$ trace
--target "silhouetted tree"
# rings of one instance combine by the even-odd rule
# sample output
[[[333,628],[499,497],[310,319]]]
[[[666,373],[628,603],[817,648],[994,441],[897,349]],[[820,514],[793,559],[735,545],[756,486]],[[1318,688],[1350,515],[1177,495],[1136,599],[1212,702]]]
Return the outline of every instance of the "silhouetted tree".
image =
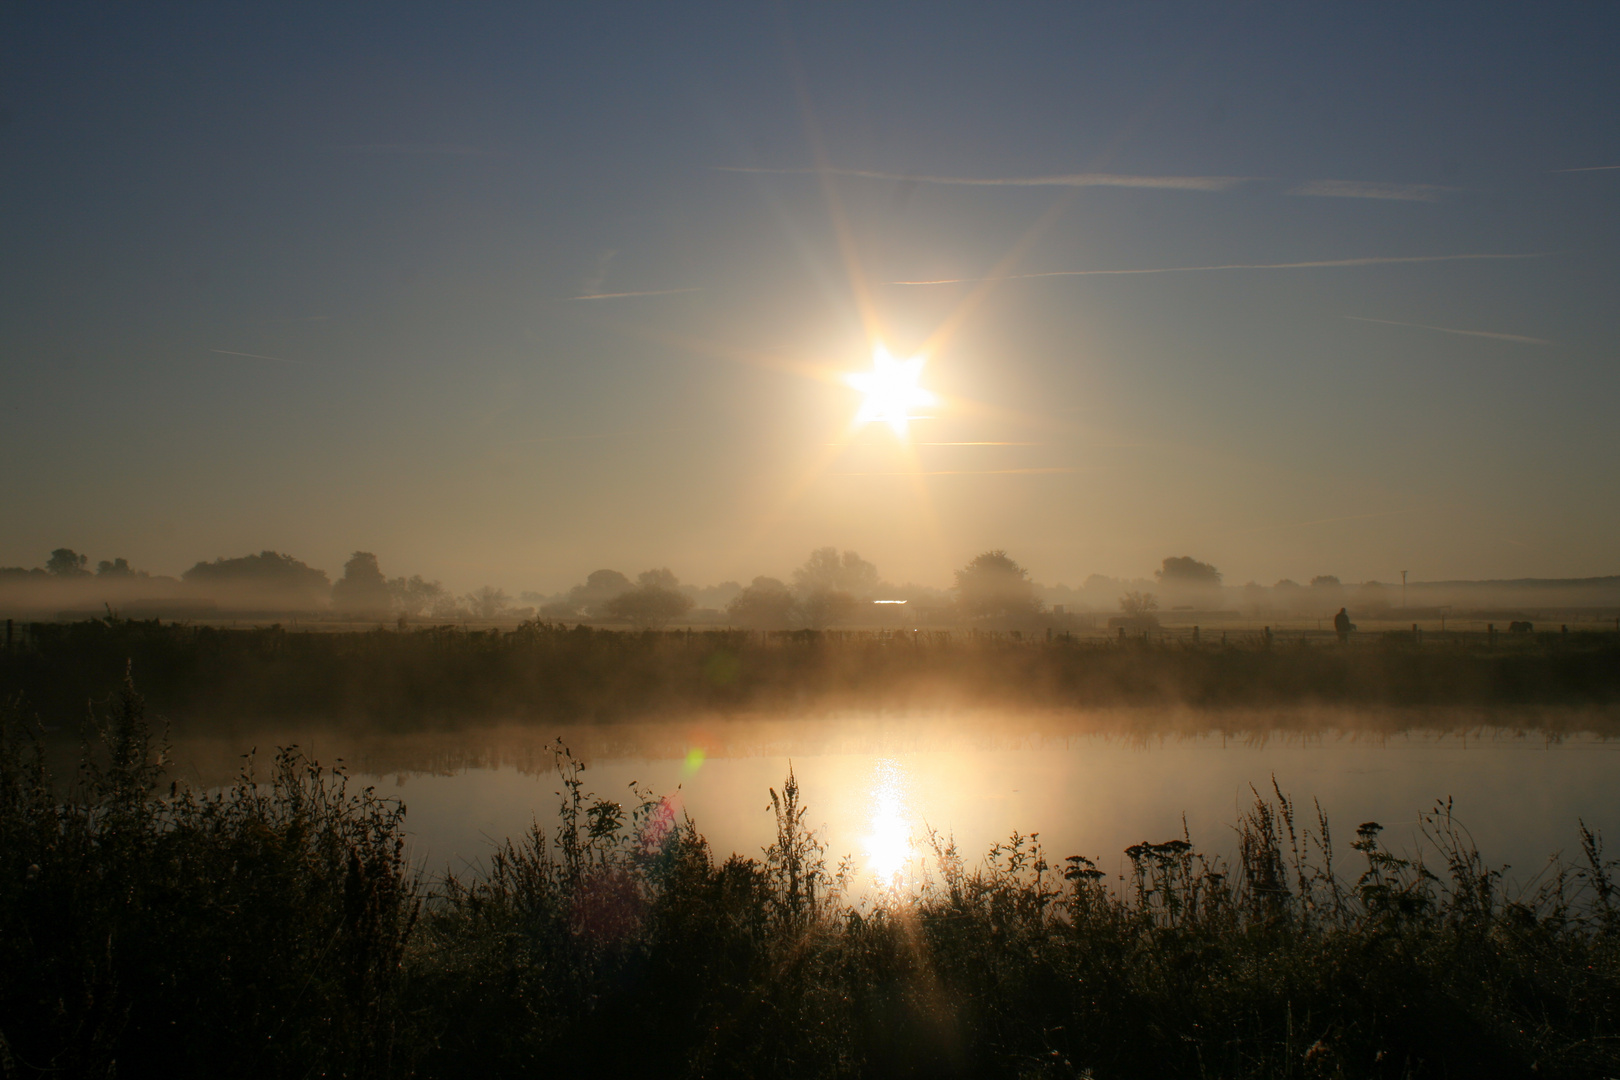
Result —
[[[485,585],[463,598],[472,617],[478,619],[487,621],[497,619],[510,605],[508,596],[504,590]]]
[[[797,621],[798,611],[795,597],[784,582],[770,577],[759,576],[725,607],[728,620],[738,625],[756,629],[787,629]]]
[[[148,573],[134,571],[126,559],[122,558],[116,558],[111,561],[103,560],[98,563],[96,573],[97,577],[148,577]]]
[[[420,575],[414,575],[408,579],[401,577],[390,580],[387,587],[394,607],[407,618],[415,618],[439,605],[449,598],[448,590],[438,581],[429,582]]]
[[[621,593],[606,604],[606,612],[610,617],[629,622],[639,629],[657,629],[690,610],[694,604],[693,598],[678,590],[679,583],[675,575],[666,568],[647,571],[638,576],[639,584],[631,590]]]
[[[52,551],[46,564],[46,570],[54,576],[61,578],[76,578],[90,576],[86,566],[89,556],[79,554],[68,548],[60,548]]]
[[[1001,549],[983,552],[955,574],[960,609],[968,618],[1017,620],[1037,613],[1041,606],[1027,571],[1013,560]]]
[[[601,612],[612,599],[634,588],[633,583],[623,574],[617,570],[604,569],[591,572],[584,584],[570,590],[566,603],[573,609],[570,613],[582,611],[593,614]]]
[[[1155,577],[1165,585],[1179,584],[1217,586],[1221,583],[1222,575],[1213,565],[1202,562],[1189,556],[1168,557],[1163,560],[1161,569],[1155,571]]]
[[[1310,586],[1310,607],[1330,607],[1342,603],[1345,590],[1339,578],[1334,575],[1319,575],[1311,579]]]
[[[182,574],[183,580],[197,585],[222,588],[255,594],[262,599],[272,599],[281,603],[295,603],[315,606],[330,598],[331,585],[325,572],[311,567],[290,556],[267,550],[258,554],[229,559],[220,558],[211,563],[200,562]]]
[[[879,580],[875,565],[862,559],[855,551],[847,550],[840,554],[837,548],[829,546],[813,550],[804,565],[793,572],[794,590],[804,597],[818,592],[850,594],[855,597],[869,597],[876,590]]]
[[[1367,609],[1388,609],[1391,605],[1391,588],[1382,583],[1374,580],[1363,583],[1359,588],[1355,600],[1359,607]]]
[[[1154,594],[1137,591],[1127,591],[1119,601],[1119,606],[1122,613],[1133,618],[1151,618],[1159,606],[1157,598]]]
[[[1278,580],[1271,588],[1271,594],[1273,603],[1284,610],[1293,611],[1301,606],[1307,596],[1307,587],[1287,578]]]
[[[387,580],[380,570],[376,556],[369,552],[356,551],[345,564],[344,575],[332,587],[332,606],[339,611],[370,614],[387,612],[391,608],[392,597]]]
[[[674,590],[679,588],[678,578],[668,567],[647,570],[640,573],[637,578],[638,584],[644,587],[656,587]]]
[[[851,593],[840,590],[816,589],[800,600],[799,608],[807,625],[817,630],[842,623],[847,623],[853,619],[858,607],[858,601]]]

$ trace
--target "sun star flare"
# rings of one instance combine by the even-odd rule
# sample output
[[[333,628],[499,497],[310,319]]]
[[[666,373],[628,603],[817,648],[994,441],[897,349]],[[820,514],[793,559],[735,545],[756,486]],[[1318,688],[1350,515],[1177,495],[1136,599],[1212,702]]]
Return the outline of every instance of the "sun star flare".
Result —
[[[883,344],[874,346],[872,371],[847,374],[844,379],[847,385],[865,395],[855,419],[856,424],[886,422],[897,435],[905,436],[910,420],[919,418],[912,410],[938,404],[936,396],[920,386],[919,382],[926,359],[920,355],[901,360],[896,359]]]

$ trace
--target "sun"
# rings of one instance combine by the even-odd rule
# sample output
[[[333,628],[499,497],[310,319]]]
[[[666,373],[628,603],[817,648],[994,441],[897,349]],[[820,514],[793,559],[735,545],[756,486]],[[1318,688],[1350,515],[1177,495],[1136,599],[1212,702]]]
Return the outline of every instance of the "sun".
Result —
[[[844,376],[845,383],[863,394],[864,398],[855,420],[857,424],[885,422],[900,436],[905,436],[909,420],[919,418],[912,414],[912,410],[937,404],[937,397],[917,384],[926,360],[922,355],[903,360],[896,360],[881,342],[873,349],[873,369],[868,372],[851,373]]]

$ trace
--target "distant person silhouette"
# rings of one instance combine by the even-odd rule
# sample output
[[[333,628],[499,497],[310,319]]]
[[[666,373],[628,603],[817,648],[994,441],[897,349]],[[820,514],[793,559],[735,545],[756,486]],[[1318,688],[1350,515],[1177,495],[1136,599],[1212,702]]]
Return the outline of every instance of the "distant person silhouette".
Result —
[[[1341,608],[1334,618],[1334,628],[1341,643],[1347,643],[1350,633],[1354,628],[1345,608]]]

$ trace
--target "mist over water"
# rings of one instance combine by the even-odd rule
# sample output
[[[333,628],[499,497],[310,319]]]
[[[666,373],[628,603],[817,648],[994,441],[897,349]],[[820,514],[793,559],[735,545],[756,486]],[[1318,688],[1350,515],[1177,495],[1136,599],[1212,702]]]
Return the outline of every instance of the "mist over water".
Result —
[[[1391,711],[1320,710],[1278,714],[1121,710],[1090,713],[803,716],[562,726],[472,726],[451,731],[368,737],[313,725],[257,738],[261,754],[270,742],[294,742],[323,761],[341,759],[354,776],[405,803],[411,856],[431,875],[482,866],[496,842],[554,821],[561,785],[553,767],[553,748],[564,744],[586,764],[585,787],[597,796],[633,806],[632,782],[689,815],[720,854],[757,855],[774,837],[768,792],[793,770],[831,862],[848,857],[863,892],[880,883],[916,887],[934,863],[930,831],[972,862],[1015,832],[1037,834],[1050,862],[1084,854],[1112,875],[1127,871],[1126,846],[1189,836],[1201,850],[1229,856],[1239,814],[1275,783],[1312,822],[1319,802],[1345,857],[1358,824],[1379,821],[1391,848],[1417,850],[1420,815],[1448,799],[1491,863],[1509,865],[1508,882],[1531,882],[1554,854],[1575,848],[1578,821],[1601,830],[1620,830],[1620,742],[1585,732],[1566,714],[1561,734],[1534,723],[1518,726],[1463,710],[1426,714],[1417,725]],[[177,772],[195,782],[218,784],[242,763],[238,742],[187,738],[176,745]]]

